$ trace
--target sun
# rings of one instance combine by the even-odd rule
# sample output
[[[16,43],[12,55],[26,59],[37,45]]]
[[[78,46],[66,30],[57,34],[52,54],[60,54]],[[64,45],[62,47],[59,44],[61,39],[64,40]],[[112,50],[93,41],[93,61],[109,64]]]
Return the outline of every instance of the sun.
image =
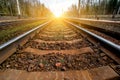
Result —
[[[62,13],[58,11],[59,12],[54,12],[54,16],[58,18],[62,16]]]
[[[55,17],[60,17],[62,15],[60,14],[55,14]]]

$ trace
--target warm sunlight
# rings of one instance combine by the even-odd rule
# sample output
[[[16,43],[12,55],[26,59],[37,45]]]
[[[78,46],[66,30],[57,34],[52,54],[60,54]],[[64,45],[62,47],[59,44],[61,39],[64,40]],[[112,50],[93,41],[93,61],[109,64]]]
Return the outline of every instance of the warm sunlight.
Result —
[[[55,16],[56,18],[57,16],[57,18],[62,16],[62,12],[58,11],[54,11],[56,12],[53,12]]]
[[[120,55],[116,53],[120,53],[120,0],[0,0],[0,80],[37,80],[59,80],[116,80],[120,80]]]

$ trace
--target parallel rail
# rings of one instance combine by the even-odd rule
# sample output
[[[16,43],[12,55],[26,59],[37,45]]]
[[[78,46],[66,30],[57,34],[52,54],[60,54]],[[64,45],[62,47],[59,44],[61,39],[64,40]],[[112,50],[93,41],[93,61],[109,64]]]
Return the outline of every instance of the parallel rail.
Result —
[[[52,21],[49,21],[45,23],[27,32],[11,40],[4,44],[0,45],[0,64],[4,61],[15,52],[16,52],[16,51],[18,47],[23,45],[24,44],[37,33],[38,33],[40,28],[50,23]],[[95,38],[96,38],[100,41],[109,46],[117,51],[118,51],[119,56],[120,54],[119,55],[120,51],[120,45],[118,45],[112,42],[97,35],[79,26],[68,21],[64,21],[67,22],[69,24],[74,26],[79,29],[92,36]]]
[[[118,45],[108,40],[97,35],[81,27],[77,25],[67,21],[67,23],[68,23],[83,31],[92,36],[103,42],[108,45],[120,52],[120,45]]]
[[[104,20],[88,19],[82,18],[68,17],[64,19],[66,19],[67,20],[79,23],[85,25],[91,26],[96,28],[103,29],[114,34],[116,34],[120,35],[120,21],[116,21]]]
[[[105,51],[105,53],[107,53],[108,56],[111,57],[113,60],[116,61],[117,63],[120,64],[120,60],[119,57],[120,57],[120,45],[114,43],[102,37],[95,34],[95,33],[93,33],[71,22],[68,21],[64,21],[67,22],[68,24],[72,25],[78,29],[79,29],[84,32],[87,33],[89,35],[95,38],[96,39],[101,43],[102,46],[104,46],[104,47],[101,47],[102,50]],[[109,51],[113,51],[113,53],[109,52]],[[115,54],[112,54],[115,53]],[[104,47],[106,47],[104,48]],[[96,44],[96,43],[95,43]],[[105,48],[106,48],[106,49]]]
[[[23,21],[31,20],[35,20],[37,19],[35,18],[32,18],[28,19],[21,19],[9,20],[0,20],[0,24],[1,23],[14,22],[22,21],[25,20]],[[44,20],[48,18],[46,18],[38,18],[37,20]]]
[[[81,18],[70,17],[68,17],[64,19],[67,19],[79,21],[82,20],[83,21],[87,21],[98,22],[105,23],[110,24],[108,23],[115,24],[113,23],[117,24],[120,24],[120,21],[116,21],[104,20],[99,20],[93,19]]]
[[[29,31],[28,31],[25,33],[7,42],[1,45],[0,46],[0,64],[3,62],[10,56],[15,52],[16,52],[16,51],[18,47],[23,45],[24,44],[31,38],[36,34],[34,33],[38,33],[40,28],[50,23],[52,21],[47,21],[49,22],[44,23],[37,27]]]

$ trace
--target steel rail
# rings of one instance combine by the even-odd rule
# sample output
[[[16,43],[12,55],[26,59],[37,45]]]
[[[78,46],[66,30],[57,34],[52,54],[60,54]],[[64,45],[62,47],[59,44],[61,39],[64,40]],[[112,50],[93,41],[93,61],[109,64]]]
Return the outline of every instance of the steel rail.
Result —
[[[6,47],[18,40],[22,38],[36,30],[45,25],[49,23],[51,21],[47,21],[49,22],[44,23],[41,25],[29,31],[28,31],[25,33],[9,41],[1,45],[0,46],[0,50],[1,50]]]
[[[108,45],[113,48],[119,52],[120,52],[120,45],[118,45],[104,38],[93,33],[75,24],[68,21],[64,21],[72,25],[81,30],[94,37]],[[120,54],[119,53],[119,55],[120,55]]]
[[[63,17],[66,19],[75,20],[79,21],[80,20],[87,21],[100,22],[108,23],[115,24],[113,23],[117,24],[120,24],[120,21],[116,21],[104,20],[100,20],[92,19],[82,18],[70,17]]]
[[[36,20],[36,18],[31,18],[29,19],[21,19],[9,20],[0,20],[0,24],[1,23],[13,22],[24,21],[22,20],[26,21],[31,20]],[[37,18],[37,20],[44,20],[48,18],[46,18]]]
[[[30,38],[34,37],[34,36],[37,32],[38,34],[41,28],[42,27],[50,23],[51,22],[53,21],[51,20],[49,21],[48,21],[33,29],[26,32],[27,33],[22,34],[19,36],[1,45],[0,46],[0,65],[2,63],[15,52],[19,49],[19,46],[23,46]]]

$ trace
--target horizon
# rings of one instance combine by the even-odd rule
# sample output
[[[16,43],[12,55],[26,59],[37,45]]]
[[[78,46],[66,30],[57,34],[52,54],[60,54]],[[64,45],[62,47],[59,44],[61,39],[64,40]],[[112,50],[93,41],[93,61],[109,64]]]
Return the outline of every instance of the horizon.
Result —
[[[73,0],[75,1],[71,0],[64,0],[64,2],[60,0],[48,0],[50,1],[46,0],[40,0],[41,3],[45,3],[43,4],[52,11],[55,16],[59,16],[62,15],[63,12],[68,10],[68,9],[72,4],[76,4],[77,5],[78,4],[78,0]]]

